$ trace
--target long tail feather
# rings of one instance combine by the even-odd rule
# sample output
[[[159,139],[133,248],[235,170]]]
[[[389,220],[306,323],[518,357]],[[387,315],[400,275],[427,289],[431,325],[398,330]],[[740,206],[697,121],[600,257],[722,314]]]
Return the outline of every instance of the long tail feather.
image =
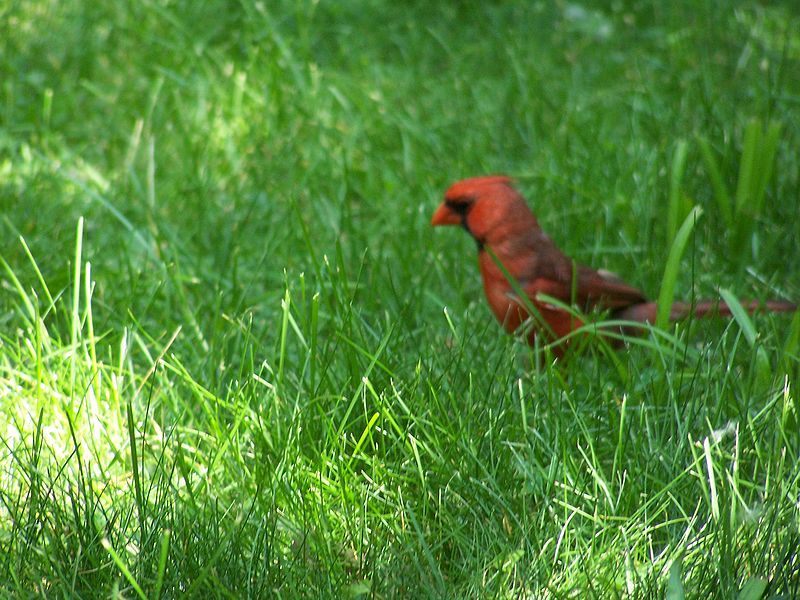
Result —
[[[697,317],[716,316],[727,317],[731,316],[731,309],[722,301],[703,300],[692,304],[681,302],[673,303],[670,313],[670,320],[680,320],[692,316]],[[645,302],[626,307],[615,312],[613,317],[624,320],[654,323],[656,319],[657,307],[656,302]],[[761,311],[778,312],[792,312],[798,309],[797,304],[786,301],[743,301],[742,306],[750,314]]]

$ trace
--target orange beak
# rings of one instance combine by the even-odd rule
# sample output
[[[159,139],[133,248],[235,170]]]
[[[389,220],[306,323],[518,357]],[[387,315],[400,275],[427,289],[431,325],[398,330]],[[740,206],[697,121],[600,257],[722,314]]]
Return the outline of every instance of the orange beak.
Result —
[[[460,225],[462,221],[460,216],[448,207],[446,203],[442,203],[437,209],[433,215],[431,222],[431,226],[456,225]]]

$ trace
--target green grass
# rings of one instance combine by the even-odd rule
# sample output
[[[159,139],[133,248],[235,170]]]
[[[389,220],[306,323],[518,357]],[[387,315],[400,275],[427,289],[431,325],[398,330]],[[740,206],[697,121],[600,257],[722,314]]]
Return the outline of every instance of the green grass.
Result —
[[[599,344],[563,365],[542,364],[494,322],[483,300],[472,242],[460,231],[430,229],[428,219],[449,183],[464,176],[502,172],[514,175],[549,234],[578,261],[615,270],[650,294],[691,298],[800,298],[800,20],[792,2],[651,2],[513,3],[187,1],[98,2],[34,0],[0,4],[0,593],[12,597],[273,597],[790,598],[800,595],[800,441],[797,390],[800,379],[800,317],[765,315],[655,329],[612,358]],[[703,209],[679,256],[668,259],[678,228],[695,204]]]

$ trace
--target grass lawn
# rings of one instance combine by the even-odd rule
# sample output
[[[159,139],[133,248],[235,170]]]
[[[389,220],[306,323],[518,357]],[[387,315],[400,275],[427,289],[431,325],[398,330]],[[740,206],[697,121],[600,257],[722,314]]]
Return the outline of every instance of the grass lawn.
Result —
[[[462,231],[431,229],[429,219],[451,181],[492,172],[513,175],[551,238],[578,261],[618,272],[653,298],[679,298],[800,299],[800,18],[795,1],[643,0],[556,2],[448,2],[364,0],[118,0],[9,0],[0,6],[0,597],[659,598],[800,598],[800,316],[762,314],[652,328],[615,354],[596,343],[555,366],[500,330],[483,299],[473,243]]]

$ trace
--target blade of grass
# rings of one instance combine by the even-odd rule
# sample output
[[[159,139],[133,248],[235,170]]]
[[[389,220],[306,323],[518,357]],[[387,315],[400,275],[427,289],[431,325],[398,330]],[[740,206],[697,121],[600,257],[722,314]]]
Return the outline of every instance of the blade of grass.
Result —
[[[123,560],[115,550],[107,538],[103,538],[100,543],[110,555],[117,566],[133,588],[139,597],[144,600],[148,599],[146,595]]]
[[[155,586],[154,598],[160,598],[165,576],[167,559],[169,554],[171,531],[168,529],[162,532],[157,575]]]
[[[768,124],[766,132],[762,135],[760,147],[758,149],[758,167],[754,181],[754,195],[752,204],[755,215],[760,215],[763,211],[764,202],[766,195],[766,191],[774,169],[776,153],[782,126],[779,122],[773,122]]]
[[[784,355],[787,356],[796,355],[800,350],[800,311],[797,311],[792,319],[786,341],[784,347]]]
[[[708,141],[704,137],[698,136],[697,140],[701,155],[711,180],[712,187],[717,205],[727,228],[734,228],[734,219],[730,193],[723,179],[720,168]]]
[[[762,213],[768,185],[773,172],[776,152],[782,127],[777,121],[768,124],[765,132],[759,119],[751,119],[746,126],[735,199],[734,230],[731,240],[731,250],[739,256],[751,255],[744,252],[748,241],[752,236],[754,221]]]
[[[674,297],[675,286],[680,268],[680,261],[689,238],[697,221],[703,212],[699,206],[695,206],[685,218],[672,243],[665,268],[658,299],[656,326],[663,329],[667,327]]]
[[[767,587],[767,582],[763,579],[759,577],[750,577],[741,589],[737,597],[737,600],[759,600],[762,596]]]
[[[99,400],[101,389],[101,378],[99,364],[97,358],[97,340],[95,336],[93,315],[92,308],[92,300],[95,287],[91,275],[91,263],[87,261],[85,265],[84,284],[85,282],[85,301],[86,305],[85,316],[87,327],[89,354],[92,366],[92,385],[94,390],[95,398]]]
[[[670,567],[666,593],[666,600],[683,600],[685,597],[685,592],[682,580],[681,581],[682,561],[679,557],[678,559],[674,560]]]
[[[762,384],[767,385],[772,374],[772,370],[769,359],[763,346],[757,344],[757,331],[750,316],[730,290],[722,288],[720,291],[721,296],[730,309],[735,321],[739,326],[750,348],[755,351],[755,371],[756,377]]]
[[[78,221],[76,237],[73,272],[73,287],[71,331],[71,341],[72,355],[70,369],[70,393],[74,397],[75,392],[76,362],[78,359],[77,346],[78,336],[80,328],[80,317],[79,313],[80,297],[81,269],[83,236],[84,220],[81,216]]]
[[[757,150],[761,145],[762,134],[760,124],[756,119],[752,119],[748,123],[745,128],[744,138],[735,198],[736,202],[735,211],[737,215],[741,214],[753,200],[754,181],[757,176],[756,172]]]
[[[679,140],[673,153],[671,168],[668,204],[667,225],[666,235],[669,242],[674,239],[677,231],[679,222],[684,216],[687,210],[685,206],[687,204],[682,189],[682,185],[685,169],[688,147],[686,140]]]
[[[36,324],[38,318],[38,312],[19,279],[15,274],[10,265],[0,256],[0,261],[7,275],[17,292],[24,306],[25,312],[29,321],[32,325]]]
[[[719,291],[721,296],[731,311],[733,317],[739,326],[748,344],[751,348],[755,347],[757,334],[755,327],[752,321],[741,304],[731,291],[722,287]]]

